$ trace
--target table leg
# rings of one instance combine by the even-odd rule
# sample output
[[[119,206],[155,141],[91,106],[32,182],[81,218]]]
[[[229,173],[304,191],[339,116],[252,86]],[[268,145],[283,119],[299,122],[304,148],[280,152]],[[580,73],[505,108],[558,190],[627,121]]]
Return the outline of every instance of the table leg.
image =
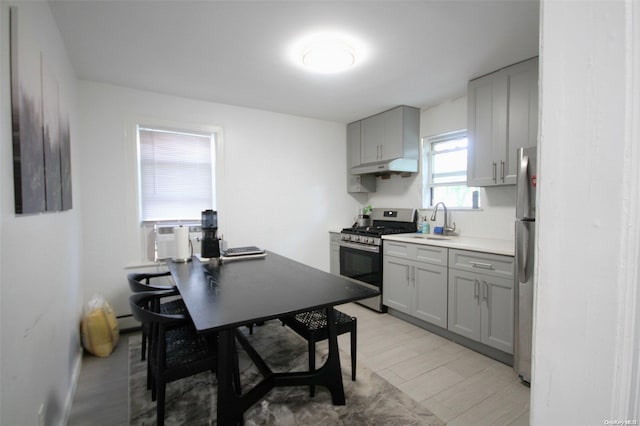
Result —
[[[234,388],[234,383],[233,372],[238,367],[233,365],[236,361],[236,357],[233,352],[235,349],[235,333],[234,329],[227,329],[219,332],[219,340],[218,363],[217,376],[218,380],[217,403],[217,425],[233,425],[242,424],[242,413],[238,419],[238,412],[237,399]]]
[[[333,307],[328,307],[326,310],[327,315],[328,337],[328,357],[324,367],[329,370],[327,387],[331,393],[332,397],[332,401],[334,405],[345,405],[345,398],[340,361],[337,337],[336,315]]]
[[[220,330],[218,338],[219,351],[218,356],[218,364],[217,425],[243,425],[244,411],[261,399],[274,387],[279,386],[323,385],[331,392],[332,401],[333,405],[346,405],[342,376],[337,337],[336,315],[333,307],[326,308],[327,316],[328,338],[328,357],[323,366],[318,370],[306,372],[273,373],[247,341],[240,333],[237,337],[240,342],[265,378],[253,388],[244,395],[240,394],[240,387],[235,382],[234,372],[237,367],[237,357],[235,343],[235,329]]]

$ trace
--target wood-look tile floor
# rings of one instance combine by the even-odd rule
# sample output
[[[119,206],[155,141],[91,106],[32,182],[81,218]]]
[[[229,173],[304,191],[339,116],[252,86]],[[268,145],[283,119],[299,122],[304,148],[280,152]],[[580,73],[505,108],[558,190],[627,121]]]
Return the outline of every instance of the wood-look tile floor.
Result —
[[[337,308],[342,311],[358,318],[358,363],[368,367],[424,406],[449,425],[455,426],[478,425],[509,425],[520,426],[529,424],[529,388],[521,384],[512,368],[427,331],[387,314],[380,314],[356,304],[346,304]],[[98,358],[88,355],[84,357],[80,376],[68,425],[128,425],[128,367],[127,363],[128,347],[128,336],[124,335],[114,354],[107,358]],[[339,335],[339,345],[345,352],[349,352],[349,335]],[[327,350],[325,345],[319,343],[316,349],[320,352]]]
[[[462,346],[388,314],[379,314],[357,304],[348,304],[337,307],[342,311],[358,319],[357,361],[368,367],[424,406],[449,425],[453,426],[482,425],[529,425],[529,388],[522,384],[511,367]],[[348,335],[340,335],[339,344],[344,351],[349,349]]]

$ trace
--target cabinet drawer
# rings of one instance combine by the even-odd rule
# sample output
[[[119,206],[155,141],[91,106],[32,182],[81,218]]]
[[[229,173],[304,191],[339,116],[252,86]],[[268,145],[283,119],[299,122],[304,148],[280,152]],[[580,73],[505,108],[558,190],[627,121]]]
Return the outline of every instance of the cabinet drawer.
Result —
[[[444,247],[433,246],[427,245],[415,245],[415,259],[422,262],[439,265],[447,266],[448,260],[448,249]]]
[[[410,244],[397,242],[393,241],[384,241],[383,246],[383,254],[385,255],[404,258],[411,259],[415,257],[414,247]]]
[[[418,244],[403,243],[392,241],[385,241],[383,245],[383,255],[415,260],[421,262],[445,266],[447,266],[448,258],[448,249],[444,247]]]
[[[448,267],[456,269],[471,271],[478,273],[482,273],[494,276],[509,278],[514,278],[514,258],[510,256],[505,256],[479,252],[451,249],[450,251]]]

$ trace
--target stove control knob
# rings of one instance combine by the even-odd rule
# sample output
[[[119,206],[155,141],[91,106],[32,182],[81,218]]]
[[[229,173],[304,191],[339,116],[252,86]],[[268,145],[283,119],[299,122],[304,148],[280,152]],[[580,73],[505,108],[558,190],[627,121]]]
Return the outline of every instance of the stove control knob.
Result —
[[[352,241],[356,242],[360,242],[361,241],[361,237],[356,235],[357,236],[353,236],[352,238]]]
[[[351,236],[347,234],[342,234],[341,237],[342,240],[345,241],[349,241],[351,238]]]

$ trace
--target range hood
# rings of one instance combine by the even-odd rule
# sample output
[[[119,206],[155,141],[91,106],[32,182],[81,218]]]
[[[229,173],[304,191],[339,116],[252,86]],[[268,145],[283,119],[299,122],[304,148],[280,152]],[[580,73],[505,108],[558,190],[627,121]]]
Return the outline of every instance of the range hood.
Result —
[[[351,174],[357,175],[370,174],[403,173],[413,173],[418,171],[418,159],[402,158],[397,159],[360,165],[351,168]]]

